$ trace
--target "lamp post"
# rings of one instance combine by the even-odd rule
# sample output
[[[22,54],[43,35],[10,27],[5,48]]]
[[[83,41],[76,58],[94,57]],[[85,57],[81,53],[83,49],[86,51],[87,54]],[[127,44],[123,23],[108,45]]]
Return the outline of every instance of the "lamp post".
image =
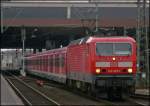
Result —
[[[21,74],[22,76],[26,76],[25,69],[25,63],[24,56],[25,52],[24,54],[25,50],[24,51],[25,47],[25,41],[26,37],[25,39],[26,35],[26,31],[24,26],[22,26],[21,30],[22,44],[22,67]]]

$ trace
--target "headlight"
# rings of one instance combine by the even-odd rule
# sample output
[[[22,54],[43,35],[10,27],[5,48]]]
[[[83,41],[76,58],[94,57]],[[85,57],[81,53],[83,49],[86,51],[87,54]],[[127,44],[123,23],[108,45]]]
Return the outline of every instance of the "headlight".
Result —
[[[115,58],[114,56],[112,59],[113,61],[117,59]]]
[[[96,68],[96,74],[99,74],[101,70],[100,69],[99,67],[97,70]]]
[[[128,70],[128,73],[132,73],[132,69],[130,67]]]

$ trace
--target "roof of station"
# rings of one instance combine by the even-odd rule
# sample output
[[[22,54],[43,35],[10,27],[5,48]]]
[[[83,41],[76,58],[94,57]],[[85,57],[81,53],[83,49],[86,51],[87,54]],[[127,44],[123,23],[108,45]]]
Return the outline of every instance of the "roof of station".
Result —
[[[130,27],[135,27],[137,22],[136,23],[137,15],[137,0],[86,0],[7,0],[9,1],[2,2],[3,16],[3,22],[4,26],[20,26],[22,25],[29,26],[72,26],[79,27],[83,25],[83,23],[88,26],[90,22],[92,24],[94,20],[98,17],[98,25],[104,27],[114,26],[123,27],[121,26]],[[146,10],[147,15],[146,16],[148,17],[149,11],[148,7]],[[147,7],[148,5],[149,1],[147,0]],[[149,20],[147,17],[147,21],[150,21]]]
[[[83,37],[87,34],[85,30],[87,27],[95,31],[96,24],[98,28],[99,27],[108,27],[113,28],[117,27],[126,28],[132,28],[137,26],[137,0],[2,0],[1,5],[1,25],[3,25],[3,33],[1,37],[2,42],[1,47],[4,48],[16,48],[22,46],[21,39],[21,32],[22,26],[25,26],[26,32],[26,48],[42,48],[46,46],[47,40],[50,40],[52,46],[55,42],[57,44],[56,47],[59,47],[59,45],[63,44],[63,46],[68,44],[72,40],[70,39],[75,39]],[[149,24],[149,8],[146,8],[146,20]],[[146,7],[149,7],[149,0],[147,0]]]

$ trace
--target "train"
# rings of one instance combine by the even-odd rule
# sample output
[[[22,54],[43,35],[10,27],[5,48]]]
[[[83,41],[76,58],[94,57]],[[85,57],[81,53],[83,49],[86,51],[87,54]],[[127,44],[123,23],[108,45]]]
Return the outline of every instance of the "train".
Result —
[[[22,67],[21,62],[21,58],[22,56],[21,51],[17,50],[13,50],[15,49],[11,50],[3,51],[1,53],[1,70],[6,71],[14,71],[12,72],[16,71],[20,71],[18,70]]]
[[[72,88],[76,88],[88,93],[89,94],[96,94],[100,95],[100,94],[105,92],[109,98],[122,98],[123,93],[124,94],[133,94],[135,91],[136,66],[136,42],[133,38],[129,37],[99,37],[89,36],[72,41],[68,46],[61,48],[54,49],[39,53],[26,56],[25,59],[25,66],[28,73],[32,74],[62,83]]]

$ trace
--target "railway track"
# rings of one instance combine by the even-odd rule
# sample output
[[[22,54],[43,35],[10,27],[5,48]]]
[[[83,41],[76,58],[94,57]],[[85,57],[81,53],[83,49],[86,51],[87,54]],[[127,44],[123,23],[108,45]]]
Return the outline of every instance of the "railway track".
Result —
[[[112,106],[116,106],[116,104],[112,104],[114,103],[107,100],[98,98],[91,95],[89,95],[85,94],[87,93],[81,92],[77,89],[71,89],[63,84],[58,83],[54,81],[48,80],[47,82],[47,80],[42,78],[42,79],[38,77],[38,79],[44,80],[45,82],[44,81],[44,86],[47,86],[59,88],[73,93],[85,98],[89,98],[88,99],[102,103],[104,103],[102,105],[106,106],[104,105],[109,106],[107,105]],[[35,81],[34,77],[35,77],[34,75],[31,79],[31,77],[28,79],[23,79],[29,82],[31,81]]]
[[[78,91],[80,90],[72,89],[71,89],[65,86],[58,84],[60,83],[56,84],[55,82],[51,81],[49,82],[45,81],[44,84],[44,86],[51,86],[66,90],[75,93],[73,94],[77,94],[83,97],[88,98],[92,100],[93,100],[103,103],[107,105],[116,106],[125,105],[129,106],[128,105],[136,106],[134,105],[138,106],[136,105],[141,106],[147,106],[142,104],[144,103],[135,102],[137,101],[129,99],[129,97],[124,97],[124,99],[123,100],[119,100],[111,101],[105,98],[96,97],[91,95],[87,95],[86,93],[80,92]],[[31,80],[35,80],[33,79],[25,79],[25,80],[30,82]],[[42,80],[44,80],[43,78]]]
[[[66,88],[62,87],[60,87],[66,90],[68,90],[74,93],[84,97],[87,98],[98,101],[104,103],[108,106],[108,105],[111,106],[123,106],[121,105],[128,106],[149,106],[148,103],[143,102],[145,103],[141,102],[143,101],[138,101],[135,99],[133,99],[128,96],[123,97],[123,99],[115,100],[108,100],[108,98],[105,98],[97,97],[90,95],[85,94],[87,93],[80,92],[77,90],[72,90],[71,88],[71,90],[65,87]],[[50,85],[48,83],[45,85]]]
[[[149,95],[135,94],[136,95],[131,95],[130,97],[130,101],[134,101],[139,104],[143,106],[149,106],[150,105],[149,98],[150,100]]]
[[[143,106],[148,106],[145,103],[141,102],[138,101],[137,103],[136,99],[133,99],[129,97],[126,97],[122,100],[117,100],[111,101],[105,98],[96,97],[88,95],[85,93],[79,92],[78,90],[74,90],[70,89],[67,87],[58,83],[52,82],[54,81],[49,81],[42,79],[30,76],[31,77],[21,77],[21,79],[17,78],[18,81],[16,82],[21,83],[19,82],[24,83],[25,83],[25,85],[29,86],[30,84],[30,87],[34,89],[36,87],[31,87],[32,83],[35,83],[36,80],[44,80],[43,88],[47,87],[51,87],[49,88],[53,87],[63,89],[67,91],[71,92],[85,98],[92,99],[90,100],[96,101],[100,103],[102,103],[106,105],[116,106],[125,105],[129,105],[136,106],[134,105]],[[29,105],[34,104],[39,104],[37,105],[42,104],[40,105],[47,104],[56,105],[60,105],[60,104],[53,102],[50,100],[48,98],[48,101],[48,102],[47,102],[41,103],[41,100],[43,99],[37,99],[37,97],[31,97],[36,99],[32,102],[34,103],[30,103],[30,100],[28,100],[29,98],[26,99],[26,96],[21,97],[23,98],[23,99],[26,103],[27,104]],[[7,82],[13,83],[13,79],[14,80],[16,80],[16,77],[12,77],[10,78],[6,78],[10,81]],[[45,94],[44,98],[47,97],[45,98],[51,97],[46,94],[47,93],[45,91],[44,93]],[[43,94],[42,92],[44,91],[37,90],[36,91],[40,92],[40,94]],[[23,85],[20,85],[20,89],[22,86]],[[31,91],[32,90],[28,91],[31,92]],[[49,101],[51,102],[49,103],[48,103]],[[22,92],[21,90],[20,92]],[[37,96],[37,92],[36,93]],[[14,81],[15,82],[17,81]],[[37,101],[39,102],[36,102]],[[62,106],[62,103],[61,104]]]
[[[136,94],[135,95],[131,95],[131,98],[143,99],[148,100],[150,99],[150,96],[148,95]]]
[[[56,105],[58,106],[61,105],[52,99],[46,96],[45,94],[34,88],[29,85],[15,76],[13,76],[13,78],[9,76],[10,77],[5,76],[5,78],[12,87],[16,92],[22,100],[23,101],[25,105]]]
[[[71,92],[66,91],[62,89],[61,89],[62,87],[63,86],[58,84],[52,83],[53,86],[47,85],[39,86],[36,82],[37,80],[41,80],[42,79],[38,79],[30,77],[26,76],[28,77],[20,77],[22,76],[17,77],[8,76],[4,76],[4,77],[9,83],[13,83],[10,85],[12,86],[14,85],[18,90],[16,91],[16,90],[14,87],[15,90],[21,99],[23,100],[25,104],[30,105],[101,105],[105,106],[105,104],[104,103],[92,100],[82,97],[76,94],[74,94]],[[32,88],[28,91],[21,90],[19,89],[20,87],[21,89],[22,87],[23,89],[22,84],[16,84],[19,83],[20,83],[20,81],[24,83],[33,88],[34,90],[36,87],[36,91],[40,92],[40,93],[45,95],[47,98],[50,97],[51,97],[52,100],[56,100],[57,102],[58,103],[54,103],[50,101],[50,104],[48,99],[48,104],[47,101],[45,103],[41,103],[42,100],[37,97],[38,96],[34,97],[35,96],[31,97],[30,98],[30,93],[29,96],[26,96],[27,94],[24,95],[23,92],[27,92],[31,93]],[[31,98],[35,100],[30,101]],[[15,81],[16,79],[17,78],[18,81]],[[19,87],[16,87],[19,85]],[[35,95],[37,95],[36,93]],[[69,98],[68,96],[69,94]],[[19,94],[18,92],[19,91]]]

